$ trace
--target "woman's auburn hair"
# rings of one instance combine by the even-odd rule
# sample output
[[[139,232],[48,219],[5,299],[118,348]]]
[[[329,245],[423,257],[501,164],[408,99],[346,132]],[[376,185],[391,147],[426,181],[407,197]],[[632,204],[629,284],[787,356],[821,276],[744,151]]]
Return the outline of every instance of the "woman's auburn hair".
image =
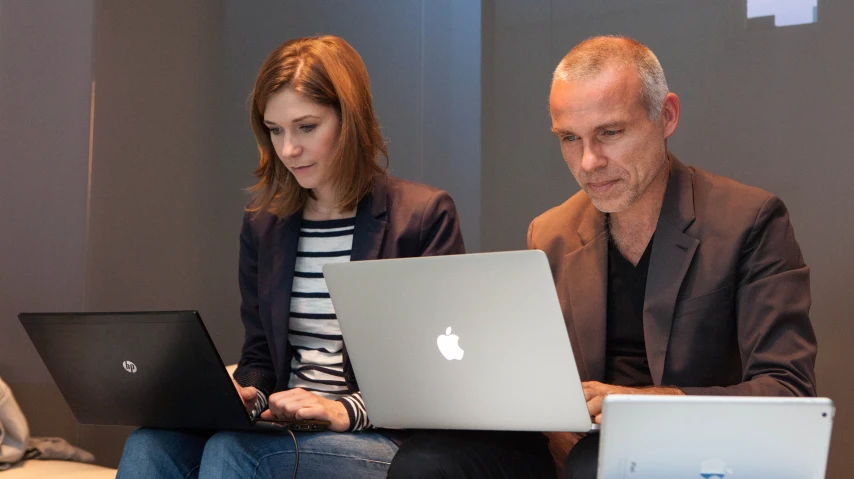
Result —
[[[259,167],[254,171],[259,183],[249,188],[252,198],[247,208],[250,213],[265,210],[281,217],[292,215],[303,208],[312,192],[301,187],[293,175],[280,161],[271,141],[269,129],[264,123],[264,111],[271,96],[285,88],[290,88],[306,96],[310,101],[334,108],[340,120],[340,129],[331,164],[331,175],[339,209],[343,211],[354,210],[361,199],[370,192],[373,175],[386,172],[378,163],[380,153],[388,160],[387,152],[373,108],[368,74],[361,57],[347,42],[338,37],[328,35],[290,40],[274,50],[262,64],[256,79],[251,98],[250,119],[260,156]]]

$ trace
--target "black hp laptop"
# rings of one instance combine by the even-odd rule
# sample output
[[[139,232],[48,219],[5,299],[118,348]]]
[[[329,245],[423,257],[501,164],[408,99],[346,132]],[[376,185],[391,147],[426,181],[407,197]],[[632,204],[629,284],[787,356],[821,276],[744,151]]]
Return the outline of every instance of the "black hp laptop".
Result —
[[[20,313],[19,318],[60,390],[79,422],[84,424],[141,426],[146,427],[225,430],[239,430],[257,428],[305,431],[317,431],[325,429],[328,423],[324,421],[278,421],[252,420],[244,407],[197,311],[175,311],[169,312],[84,313]]]

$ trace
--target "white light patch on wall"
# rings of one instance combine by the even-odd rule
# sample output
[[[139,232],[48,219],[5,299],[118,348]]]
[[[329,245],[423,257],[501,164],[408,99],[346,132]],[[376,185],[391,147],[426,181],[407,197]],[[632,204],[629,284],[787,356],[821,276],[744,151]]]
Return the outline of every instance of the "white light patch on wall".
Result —
[[[775,26],[779,27],[813,23],[817,22],[817,4],[818,0],[747,0],[747,17],[752,18],[769,16],[773,16],[775,20]]]

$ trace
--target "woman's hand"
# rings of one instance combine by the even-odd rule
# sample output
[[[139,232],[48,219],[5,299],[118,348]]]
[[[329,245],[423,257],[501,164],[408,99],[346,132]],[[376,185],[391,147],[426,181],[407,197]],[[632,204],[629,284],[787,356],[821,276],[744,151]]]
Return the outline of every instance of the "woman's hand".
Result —
[[[304,390],[299,388],[273,393],[268,399],[269,409],[261,414],[261,419],[295,420],[309,419],[330,421],[328,429],[335,432],[345,432],[350,426],[350,420],[344,405],[340,402],[324,398],[316,394]]]
[[[252,414],[251,413],[255,407],[257,398],[257,389],[251,386],[247,387],[241,387],[232,377],[232,381],[248,413]]]

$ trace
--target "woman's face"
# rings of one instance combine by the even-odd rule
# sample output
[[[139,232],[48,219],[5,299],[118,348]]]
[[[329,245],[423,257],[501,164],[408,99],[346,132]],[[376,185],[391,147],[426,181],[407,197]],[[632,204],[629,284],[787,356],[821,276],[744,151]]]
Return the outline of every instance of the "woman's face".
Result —
[[[290,88],[285,88],[270,96],[264,111],[264,122],[269,130],[272,144],[280,160],[303,188],[312,190],[318,200],[334,201],[331,166],[340,131],[340,120],[336,112],[332,107],[312,102],[304,95]]]

